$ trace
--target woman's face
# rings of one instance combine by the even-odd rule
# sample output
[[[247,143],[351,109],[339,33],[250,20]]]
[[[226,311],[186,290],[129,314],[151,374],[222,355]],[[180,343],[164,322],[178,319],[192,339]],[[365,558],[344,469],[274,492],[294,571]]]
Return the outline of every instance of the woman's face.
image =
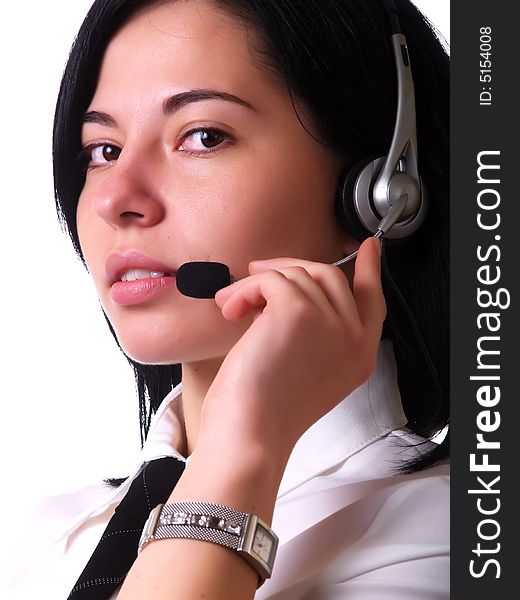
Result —
[[[331,263],[355,246],[342,231],[334,215],[334,194],[343,163],[313,139],[301,124],[283,85],[265,68],[256,63],[248,44],[245,27],[205,0],[159,3],[141,12],[125,25],[110,43],[103,58],[98,85],[86,115],[81,135],[90,160],[86,181],[78,204],[77,219],[81,247],[104,309],[125,352],[139,362],[163,364],[223,358],[252,322],[247,318],[238,324],[226,321],[213,300],[188,298],[180,294],[168,274],[187,261],[216,261],[226,263],[235,277],[246,277],[250,260],[277,257],[296,257]],[[124,271],[141,279],[131,283],[119,283]]]

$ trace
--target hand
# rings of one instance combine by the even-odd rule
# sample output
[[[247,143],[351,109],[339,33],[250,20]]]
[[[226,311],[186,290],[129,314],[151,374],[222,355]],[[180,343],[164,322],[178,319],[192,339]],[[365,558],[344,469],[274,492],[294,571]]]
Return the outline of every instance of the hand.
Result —
[[[253,323],[227,355],[206,395],[201,416],[201,435],[208,431],[220,431],[220,440],[229,433],[242,439],[290,452],[297,440],[309,427],[367,379],[374,370],[386,307],[380,280],[380,241],[370,237],[361,245],[357,256],[352,291],[344,274],[338,267],[299,259],[281,258],[250,262],[249,276],[219,291],[214,299],[227,320],[236,321],[253,314]]]

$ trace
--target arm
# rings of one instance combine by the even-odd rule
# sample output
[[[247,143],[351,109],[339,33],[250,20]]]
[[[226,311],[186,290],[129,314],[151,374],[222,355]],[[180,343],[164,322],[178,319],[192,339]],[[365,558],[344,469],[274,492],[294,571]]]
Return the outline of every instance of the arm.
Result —
[[[271,523],[278,488],[292,449],[302,433],[368,377],[373,369],[383,321],[386,311],[380,281],[378,240],[369,239],[359,248],[353,294],[343,274],[337,267],[293,259],[274,259],[250,264],[251,276],[220,291],[215,298],[226,320],[238,320],[253,312],[254,322],[227,355],[204,400],[199,439],[186,469],[168,501],[202,501],[213,502],[256,514],[267,523]],[[173,598],[221,600],[248,600],[254,597],[258,582],[256,573],[240,556],[225,547],[196,540],[174,539],[153,542],[139,555],[125,581],[117,600],[169,600]]]
[[[126,579],[118,600],[142,599],[203,598],[211,600],[244,600],[253,598],[257,588],[258,580],[256,573],[238,554],[222,546],[208,542],[186,539],[167,539],[154,542],[146,546],[138,558]],[[229,435],[224,434],[218,439],[200,439],[185,470],[168,501],[202,500],[221,504],[256,514],[267,523],[271,523],[276,496],[283,472],[280,464],[261,449],[253,449],[246,443],[223,446],[222,441],[237,438],[236,433]]]

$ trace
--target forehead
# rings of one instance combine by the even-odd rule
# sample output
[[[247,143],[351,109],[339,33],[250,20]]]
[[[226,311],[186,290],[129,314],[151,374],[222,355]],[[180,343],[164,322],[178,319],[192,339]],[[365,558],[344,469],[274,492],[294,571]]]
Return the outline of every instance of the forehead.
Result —
[[[108,45],[103,58],[95,99],[104,100],[105,93],[113,99],[118,90],[125,94],[154,95],[167,86],[169,93],[188,88],[209,87],[252,94],[274,92],[278,94],[283,91],[283,87],[273,74],[259,64],[258,56],[254,56],[251,49],[252,29],[206,0],[175,0],[153,5],[142,10],[131,18],[114,37]]]

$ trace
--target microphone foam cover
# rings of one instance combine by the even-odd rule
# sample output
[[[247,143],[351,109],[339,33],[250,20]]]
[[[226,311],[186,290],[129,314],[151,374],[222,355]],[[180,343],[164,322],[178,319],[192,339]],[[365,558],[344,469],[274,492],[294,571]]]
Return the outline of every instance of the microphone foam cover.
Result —
[[[184,295],[195,298],[209,299],[214,297],[218,290],[230,285],[231,281],[229,267],[223,263],[213,262],[199,262],[195,261],[182,264],[176,272],[176,281],[177,289]]]

